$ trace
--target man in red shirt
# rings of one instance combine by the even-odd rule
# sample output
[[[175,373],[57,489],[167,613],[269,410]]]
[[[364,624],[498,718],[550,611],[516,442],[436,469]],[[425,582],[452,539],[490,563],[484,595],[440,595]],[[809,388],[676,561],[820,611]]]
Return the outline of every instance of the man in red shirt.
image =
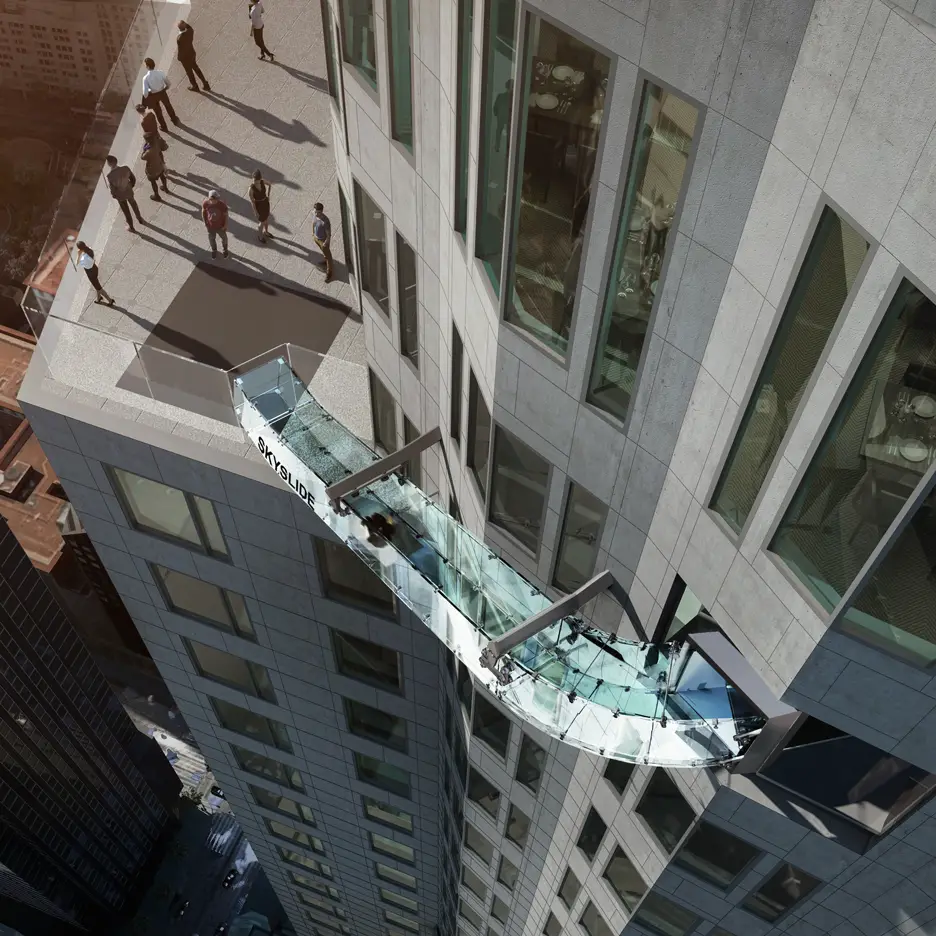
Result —
[[[229,257],[227,228],[228,216],[228,207],[217,190],[211,190],[202,204],[202,215],[207,231],[213,259],[217,256],[217,238],[220,234],[223,257]]]

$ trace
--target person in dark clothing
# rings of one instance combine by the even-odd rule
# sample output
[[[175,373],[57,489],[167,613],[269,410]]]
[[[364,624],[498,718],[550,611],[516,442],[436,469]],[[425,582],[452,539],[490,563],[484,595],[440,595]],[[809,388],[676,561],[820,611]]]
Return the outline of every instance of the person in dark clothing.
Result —
[[[169,190],[167,185],[165,160],[163,155],[169,144],[157,132],[144,134],[144,141],[141,158],[145,166],[145,173],[151,184],[153,192],[151,199],[157,201],[162,201],[158,188],[156,183],[161,183],[162,190],[168,194]]]
[[[153,133],[158,132],[158,121],[154,111],[143,104],[140,104],[135,107],[137,113],[141,115],[141,127],[145,136],[148,133]]]
[[[136,178],[128,166],[119,166],[116,156],[108,155],[106,159],[105,171],[110,192],[118,203],[126,218],[128,231],[134,232],[133,214],[141,225],[145,223],[135,200],[133,191],[136,183]]]
[[[264,27],[263,15],[264,11],[262,0],[251,0],[248,7],[248,13],[251,23],[252,34],[255,42],[260,52],[259,60],[263,60],[268,56],[270,61],[274,61],[274,54],[266,47],[263,35]]]
[[[330,244],[331,240],[331,221],[324,213],[324,207],[322,203],[315,203],[313,221],[313,238],[322,253],[324,259],[322,263],[325,269],[325,283],[329,283],[333,277],[333,261]]]
[[[501,139],[510,121],[512,108],[513,86],[513,80],[508,80],[505,85],[505,90],[496,96],[493,106],[493,111],[495,119],[495,133],[494,146],[495,152],[499,152]]]
[[[99,270],[95,261],[93,250],[82,241],[77,241],[76,246],[78,253],[78,264],[85,272],[91,285],[96,290],[96,304],[105,301],[112,307],[115,303],[114,299],[105,291],[100,282]]]
[[[199,92],[196,76],[201,79],[204,91],[210,92],[211,88],[196,61],[197,56],[193,45],[194,29],[185,20],[181,20],[177,23],[179,31],[177,38],[177,57],[179,62],[183,67],[190,83],[189,90]]]
[[[261,171],[257,168],[253,175],[253,180],[247,192],[258,223],[258,238],[263,244],[269,236],[270,202],[270,184],[263,179]]]

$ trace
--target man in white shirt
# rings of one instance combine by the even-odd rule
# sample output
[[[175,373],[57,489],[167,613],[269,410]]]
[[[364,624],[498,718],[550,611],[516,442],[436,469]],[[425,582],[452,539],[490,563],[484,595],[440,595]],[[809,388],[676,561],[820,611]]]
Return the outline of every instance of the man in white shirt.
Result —
[[[145,62],[147,70],[143,78],[142,86],[143,98],[142,102],[144,106],[152,108],[156,115],[160,127],[164,132],[168,130],[162,111],[163,104],[170,118],[175,125],[181,124],[168,97],[169,82],[164,72],[156,69],[154,60],[146,57]]]
[[[264,25],[263,20],[263,16],[264,10],[262,0],[256,0],[256,2],[251,2],[248,8],[248,12],[251,23],[251,28],[255,43],[260,51],[259,59],[263,60],[268,56],[270,61],[274,61],[273,53],[269,51],[265,45],[263,34]]]

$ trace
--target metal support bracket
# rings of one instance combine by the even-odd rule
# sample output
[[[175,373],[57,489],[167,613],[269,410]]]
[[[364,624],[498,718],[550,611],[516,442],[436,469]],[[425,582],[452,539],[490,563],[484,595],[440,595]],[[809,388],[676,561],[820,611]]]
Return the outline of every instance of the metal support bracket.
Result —
[[[337,482],[326,489],[326,496],[333,507],[337,502],[372,482],[385,477],[423,451],[442,440],[441,428],[435,427],[394,452]]]
[[[644,639],[644,629],[626,590],[621,587],[610,571],[604,570],[575,591],[565,596],[500,636],[490,641],[481,653],[481,663],[495,674],[503,686],[511,681],[511,665],[509,660],[498,666],[498,661],[508,652],[562,618],[573,614],[592,599],[605,591],[609,591],[621,605],[638,634]],[[572,635],[577,632],[573,623]],[[586,628],[582,623],[579,633]]]

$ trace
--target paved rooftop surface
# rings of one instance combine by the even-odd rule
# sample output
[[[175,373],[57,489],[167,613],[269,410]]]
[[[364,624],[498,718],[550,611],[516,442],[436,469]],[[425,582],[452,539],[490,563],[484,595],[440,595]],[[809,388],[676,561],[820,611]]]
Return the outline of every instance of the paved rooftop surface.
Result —
[[[114,308],[98,305],[83,276],[72,303],[57,302],[52,315],[80,325],[48,324],[40,345],[51,372],[43,388],[237,454],[250,450],[240,429],[205,416],[212,408],[171,406],[133,391],[146,386],[150,370],[137,346],[166,350],[225,370],[286,341],[355,363],[339,370],[343,379],[358,381],[363,373],[363,333],[345,268],[319,6],[304,0],[277,0],[265,10],[265,41],[276,56],[275,63],[258,61],[243,0],[194,0],[191,15],[199,64],[211,86],[211,93],[193,93],[175,57],[175,31],[170,34],[160,67],[169,68],[171,100],[183,125],[166,133],[170,192],[163,203],[153,202],[141,161],[131,165],[138,180],[136,194],[146,225],[129,234],[116,204],[110,199],[102,226],[92,242],[104,286],[117,302]],[[212,260],[200,211],[202,199],[215,187],[229,205],[230,257]],[[322,200],[332,221],[336,279],[326,285],[311,231],[312,205]],[[260,244],[246,191],[255,168],[272,184],[272,240]],[[132,151],[139,154],[143,135],[136,129]]]

